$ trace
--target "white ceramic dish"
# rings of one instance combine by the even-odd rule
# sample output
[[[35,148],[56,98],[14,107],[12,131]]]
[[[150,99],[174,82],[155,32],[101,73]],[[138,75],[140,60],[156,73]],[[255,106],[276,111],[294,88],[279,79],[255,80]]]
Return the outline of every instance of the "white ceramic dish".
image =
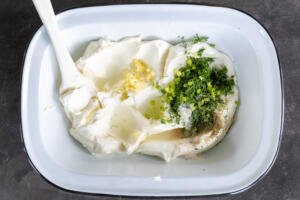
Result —
[[[22,117],[23,138],[27,152],[32,163],[41,175],[54,184],[65,189],[82,192],[127,195],[158,196],[213,195],[241,192],[252,185],[269,170],[273,163],[279,147],[283,117],[283,99],[279,64],[273,42],[267,32],[259,23],[249,16],[234,9],[193,5],[176,5],[131,5],[92,7],[69,10],[59,14],[57,20],[75,60],[81,55],[88,41],[103,37],[113,39],[140,34],[146,38],[158,37],[170,41],[178,40],[178,36],[190,37],[196,33],[209,36],[209,41],[215,43],[219,49],[227,53],[233,59],[240,89],[241,106],[237,114],[236,121],[222,143],[203,155],[199,160],[177,160],[167,164],[159,159],[141,155],[128,156],[124,155],[104,155],[98,158],[92,156],[73,139],[68,133],[69,125],[58,99],[58,85],[59,73],[54,53],[45,29],[41,27],[35,34],[29,46],[24,63],[22,86],[22,103],[21,107]]]

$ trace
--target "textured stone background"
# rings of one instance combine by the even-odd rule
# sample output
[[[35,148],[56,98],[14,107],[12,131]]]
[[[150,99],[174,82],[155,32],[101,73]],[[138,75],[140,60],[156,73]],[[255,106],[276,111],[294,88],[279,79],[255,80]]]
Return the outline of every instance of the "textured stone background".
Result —
[[[129,199],[129,198],[105,196],[96,196],[76,194],[58,189],[47,182],[33,170],[28,161],[21,142],[20,117],[20,84],[22,68],[22,61],[26,47],[33,34],[41,24],[39,19],[30,0],[1,0],[0,7],[0,128],[0,200],[31,199],[53,199],[57,200],[66,199]],[[285,95],[285,121],[283,137],[279,155],[271,171],[257,184],[247,191],[237,195],[210,198],[215,200],[226,199],[234,199],[243,200],[248,199],[263,200],[267,199],[278,200],[295,200],[300,199],[300,136],[299,132],[300,126],[300,29],[300,0],[253,0],[249,1],[243,0],[222,0],[216,1],[202,0],[200,1],[177,1],[180,2],[201,3],[233,7],[244,11],[250,14],[262,23],[268,30],[273,38],[278,51],[283,72]],[[60,12],[69,8],[79,7],[83,5],[96,5],[128,3],[140,3],[145,2],[149,3],[162,2],[166,3],[169,1],[156,1],[148,0],[144,1],[102,0],[53,0],[55,11]],[[188,199],[197,199],[193,197]]]

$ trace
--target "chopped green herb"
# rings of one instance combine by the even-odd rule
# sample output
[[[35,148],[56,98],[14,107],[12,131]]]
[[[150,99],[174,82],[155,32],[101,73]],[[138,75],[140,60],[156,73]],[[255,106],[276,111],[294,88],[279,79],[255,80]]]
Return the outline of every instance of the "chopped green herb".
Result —
[[[216,45],[212,43],[208,43],[211,47],[215,48],[216,46]]]
[[[192,42],[194,43],[203,42],[207,42],[208,38],[207,36],[199,36],[197,33],[194,37]]]
[[[161,119],[160,121],[163,125],[164,124],[166,123],[165,119]]]
[[[183,47],[185,48],[186,51],[187,46],[187,42],[183,36],[180,37],[179,35],[178,37],[180,41],[179,44]]]
[[[220,69],[214,68],[210,66],[214,59],[202,56],[204,49],[200,49],[195,56],[190,56],[187,58],[185,67],[175,71],[174,78],[165,88],[157,87],[163,94],[166,102],[169,106],[168,110],[176,122],[178,122],[180,118],[179,113],[179,107],[182,105],[189,106],[192,111],[191,118],[191,130],[186,130],[190,133],[204,129],[213,125],[215,118],[215,110],[224,103],[220,95],[226,95],[232,92],[235,84],[234,77],[227,77],[227,70],[226,66],[222,66]],[[203,41],[208,39],[197,36],[197,41]],[[162,124],[166,120],[161,120]]]
[[[149,102],[150,105],[153,106],[155,105],[155,100],[153,99],[152,98]]]

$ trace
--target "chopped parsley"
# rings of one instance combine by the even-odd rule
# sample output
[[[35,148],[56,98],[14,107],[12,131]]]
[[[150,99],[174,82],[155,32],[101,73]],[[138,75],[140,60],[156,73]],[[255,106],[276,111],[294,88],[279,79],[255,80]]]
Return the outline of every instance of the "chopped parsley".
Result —
[[[150,105],[153,106],[155,105],[155,100],[153,99],[152,98],[149,102]]]
[[[206,42],[208,41],[208,37],[206,36],[201,36],[197,34],[195,34],[192,39],[191,42],[194,44],[201,42]],[[186,49],[188,44],[188,40],[187,40],[182,36],[180,37],[179,35],[178,37],[180,41],[180,44]],[[211,47],[215,48],[216,45],[212,43],[208,43]]]
[[[196,55],[188,56],[184,67],[174,71],[174,78],[165,88],[157,87],[163,94],[165,101],[168,105],[169,109],[168,110],[173,119],[178,123],[180,119],[180,106],[184,106],[189,108],[193,111],[190,117],[191,127],[185,129],[191,134],[212,126],[215,120],[215,112],[218,107],[224,104],[224,100],[222,99],[222,95],[227,95],[233,92],[233,88],[235,84],[234,77],[232,76],[227,76],[227,70],[226,66],[221,66],[221,68],[211,68],[211,64],[214,59],[212,58],[202,56],[204,49],[200,49]],[[196,42],[200,42],[207,41],[207,37],[196,36],[193,41]],[[163,118],[162,122],[166,122]]]
[[[208,43],[211,47],[215,48],[216,46],[216,45],[212,43]]]
[[[207,36],[200,36],[197,34],[196,34],[193,39],[192,41],[194,44],[200,42],[207,42],[208,38]]]

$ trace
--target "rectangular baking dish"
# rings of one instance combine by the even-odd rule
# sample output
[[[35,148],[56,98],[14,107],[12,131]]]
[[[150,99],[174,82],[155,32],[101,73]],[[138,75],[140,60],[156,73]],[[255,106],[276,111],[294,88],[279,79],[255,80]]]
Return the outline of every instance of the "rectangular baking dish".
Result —
[[[90,7],[69,10],[59,14],[57,18],[62,33],[74,60],[78,59],[89,41],[104,37],[111,39],[117,39],[127,36],[141,35],[145,39],[159,38],[169,41],[178,41],[178,36],[191,37],[196,34],[209,36],[209,41],[216,44],[217,48],[229,55],[233,61],[237,76],[240,93],[241,105],[237,113],[236,119],[228,134],[222,142],[214,148],[201,156],[198,160],[187,160],[179,159],[170,163],[166,163],[156,158],[142,155],[136,155],[128,156],[123,154],[105,155],[98,157],[92,156],[68,134],[69,123],[66,118],[58,98],[59,73],[55,56],[49,38],[43,26],[35,34],[29,45],[24,62],[22,85],[21,113],[24,144],[30,160],[38,172],[50,182],[59,187],[72,191],[102,194],[141,196],[183,196],[232,194],[240,192],[255,184],[271,167],[276,157],[280,142],[283,119],[283,95],[280,69],[276,52],[274,45],[268,33],[257,21],[245,13],[229,8],[194,5],[185,5],[167,4],[151,5],[125,5]]]

